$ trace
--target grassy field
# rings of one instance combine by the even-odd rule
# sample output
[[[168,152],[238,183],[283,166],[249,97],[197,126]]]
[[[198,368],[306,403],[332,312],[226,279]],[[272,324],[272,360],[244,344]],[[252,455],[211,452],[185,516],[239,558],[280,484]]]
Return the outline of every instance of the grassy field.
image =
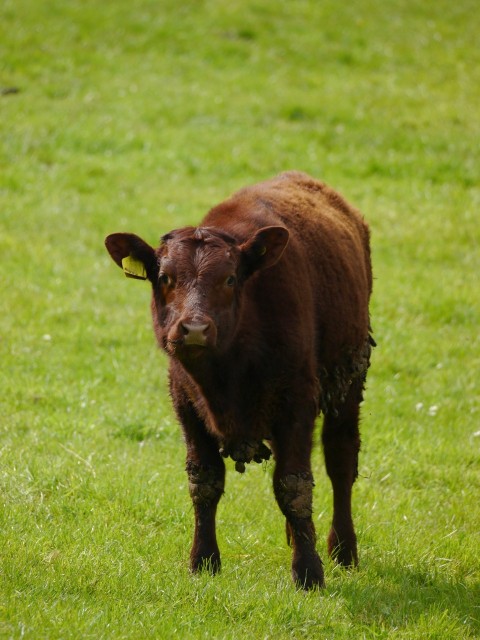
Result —
[[[0,638],[256,638],[263,639],[480,638],[480,413],[479,390],[480,250],[480,59],[477,0],[381,0],[275,2],[271,0],[111,0],[3,0],[0,7],[0,499]],[[224,571],[217,577],[188,575],[187,564],[193,517],[184,470],[184,447],[166,393],[166,360],[156,349],[150,325],[148,285],[126,280],[104,252],[103,237],[114,231],[134,231],[154,244],[164,231],[199,220],[205,211],[237,188],[291,168],[304,170],[336,187],[363,211],[372,228],[375,281],[372,318],[377,341],[363,413],[363,450],[354,499],[361,568],[349,575],[327,560],[325,539],[331,516],[331,497],[319,443],[314,453],[315,518],[328,585],[324,592],[298,593],[291,582],[282,518],[273,500],[270,465],[249,467],[243,477],[230,469],[218,519]]]

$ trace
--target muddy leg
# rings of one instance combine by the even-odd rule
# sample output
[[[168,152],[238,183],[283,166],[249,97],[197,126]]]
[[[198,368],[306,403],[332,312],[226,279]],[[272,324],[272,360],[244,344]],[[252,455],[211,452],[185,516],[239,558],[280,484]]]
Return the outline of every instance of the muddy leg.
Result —
[[[357,543],[353,524],[351,508],[352,486],[358,474],[358,454],[360,447],[360,438],[358,425],[359,417],[359,404],[362,398],[362,388],[360,382],[355,382],[352,386],[344,404],[339,407],[337,416],[330,412],[325,416],[322,437],[327,472],[332,484],[333,492],[333,522],[328,538],[328,549],[330,556],[343,566],[354,566],[358,564]]]
[[[205,569],[215,573],[219,571],[221,565],[220,554],[216,537],[216,509],[224,490],[225,470],[225,465],[218,451],[218,442],[208,434],[203,423],[198,417],[191,405],[177,406],[176,409],[182,423],[187,447],[186,469],[189,482],[189,490],[194,509],[195,523],[193,542],[190,555],[190,569],[195,572]]]
[[[214,573],[218,572],[221,566],[220,553],[216,538],[216,509],[224,487],[224,469],[219,466],[197,464],[188,458],[186,467],[188,475],[190,495],[194,506],[195,520],[194,538],[190,555],[190,567],[193,572],[205,569]]]
[[[277,434],[272,443],[276,460],[273,482],[276,499],[281,510],[286,518],[287,538],[293,549],[292,566],[292,578],[298,586],[307,589],[324,586],[324,577],[322,563],[315,547],[316,543],[316,537],[314,525],[312,519],[312,492],[314,484],[310,465],[311,443],[311,432],[314,426],[312,421],[312,428],[306,433],[295,434],[294,428],[286,434]]]

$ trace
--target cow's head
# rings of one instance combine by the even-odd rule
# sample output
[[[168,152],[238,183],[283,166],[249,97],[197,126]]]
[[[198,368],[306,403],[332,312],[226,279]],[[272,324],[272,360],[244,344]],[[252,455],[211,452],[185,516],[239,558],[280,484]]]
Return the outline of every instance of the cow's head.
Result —
[[[154,249],[136,235],[127,233],[112,234],[107,237],[105,243],[110,255],[129,277],[150,280],[153,288],[152,309],[155,331],[160,344],[169,354],[183,360],[199,356],[211,350],[221,352],[227,349],[235,335],[243,304],[243,291],[245,283],[255,272],[270,267],[279,260],[288,242],[288,230],[280,226],[270,226],[259,230],[247,240],[241,243],[224,231],[207,227],[201,228],[188,227],[172,231],[164,236],[158,249]]]

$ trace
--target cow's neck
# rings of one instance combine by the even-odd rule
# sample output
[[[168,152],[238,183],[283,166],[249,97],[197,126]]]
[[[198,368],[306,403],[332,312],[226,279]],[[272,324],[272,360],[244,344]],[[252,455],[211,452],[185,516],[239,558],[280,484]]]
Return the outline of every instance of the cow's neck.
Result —
[[[231,366],[231,357],[221,357],[207,354],[194,359],[187,360],[182,363],[184,368],[198,386],[206,400],[210,403],[215,399],[221,398],[230,395],[230,389],[238,379],[241,374],[240,370]]]
[[[225,435],[237,430],[247,432],[252,428],[252,416],[255,412],[255,408],[263,393],[259,372],[244,355],[230,353],[222,357],[211,357],[184,364],[185,369],[198,387],[202,397],[201,404],[205,403],[208,408],[209,422],[213,422],[218,430]]]

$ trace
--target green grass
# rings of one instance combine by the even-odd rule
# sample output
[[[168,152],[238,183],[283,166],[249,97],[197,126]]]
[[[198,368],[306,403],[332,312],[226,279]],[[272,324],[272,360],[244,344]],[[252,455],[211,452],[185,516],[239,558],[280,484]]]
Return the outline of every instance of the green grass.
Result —
[[[480,60],[477,1],[359,0],[354,3],[257,0],[116,1],[4,0],[0,9],[0,383],[0,637],[5,638],[297,638],[475,638],[480,636],[480,589],[479,284]],[[102,248],[105,234],[131,229],[153,243],[170,228],[197,222],[206,210],[238,188],[291,167],[304,170],[327,181],[363,210],[372,228],[375,289],[371,313],[377,341],[363,414],[363,454],[354,499],[361,567],[349,575],[327,560],[325,540],[331,514],[331,499],[319,444],[314,452],[315,516],[328,587],[321,593],[298,593],[291,582],[282,520],[271,491],[271,464],[249,468],[243,477],[230,470],[218,520],[224,570],[218,577],[191,577],[186,569],[193,522],[185,475],[183,443],[166,392],[166,360],[155,347],[150,325],[148,286],[124,279]]]

